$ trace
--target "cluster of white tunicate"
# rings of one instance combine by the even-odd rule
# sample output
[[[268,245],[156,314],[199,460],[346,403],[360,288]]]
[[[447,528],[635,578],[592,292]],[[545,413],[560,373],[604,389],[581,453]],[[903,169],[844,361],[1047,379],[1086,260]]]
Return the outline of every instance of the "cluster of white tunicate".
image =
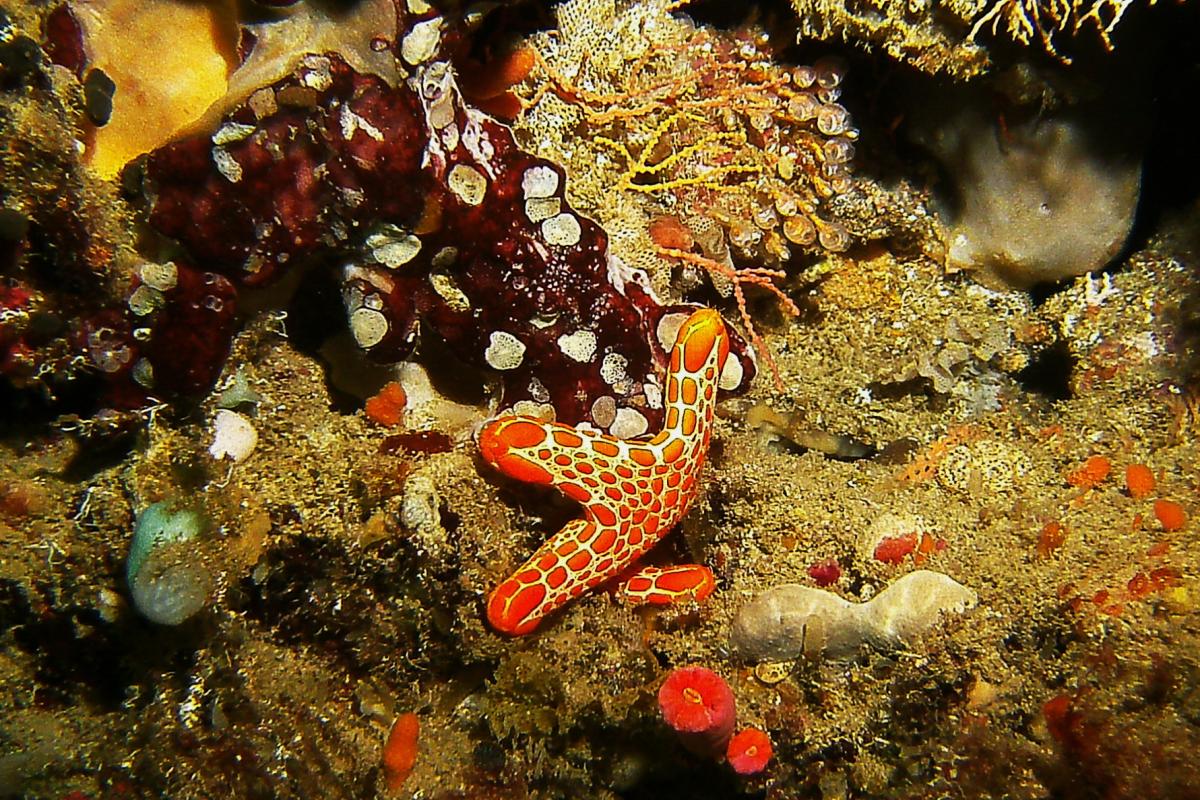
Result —
[[[790,256],[789,244],[807,248],[816,245],[836,253],[848,249],[852,238],[839,222],[825,217],[819,209],[826,199],[850,191],[853,184],[850,172],[858,131],[853,128],[848,110],[838,102],[845,74],[844,64],[837,58],[824,58],[809,66],[799,66],[784,74],[787,84],[777,92],[782,114],[766,115],[763,125],[750,118],[748,122],[764,138],[763,155],[773,168],[754,181],[749,207],[739,207],[738,192],[728,192],[716,202],[716,215],[726,223],[729,244],[749,257],[761,254],[771,261],[786,261]]]
[[[176,287],[178,276],[176,264],[168,261],[162,264],[147,262],[140,265],[137,270],[138,284],[127,301],[130,312],[139,317],[147,316],[165,305],[165,293]]]
[[[99,327],[88,332],[86,340],[87,351],[92,362],[100,371],[107,373],[116,373],[123,369],[133,359],[133,351],[123,338],[119,336],[115,330],[105,327]]]

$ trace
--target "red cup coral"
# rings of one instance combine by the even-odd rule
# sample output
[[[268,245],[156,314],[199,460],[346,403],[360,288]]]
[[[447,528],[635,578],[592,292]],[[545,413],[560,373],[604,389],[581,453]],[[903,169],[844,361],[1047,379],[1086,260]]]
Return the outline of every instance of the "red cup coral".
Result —
[[[772,755],[772,747],[768,734],[757,728],[750,727],[740,731],[730,739],[726,753],[727,759],[734,771],[743,776],[754,775],[765,769]]]
[[[709,669],[697,666],[688,666],[672,671],[660,688],[658,696],[659,706],[664,719],[679,735],[686,748],[699,755],[716,756],[720,754],[732,735],[736,716],[735,700],[732,691],[724,679]]]

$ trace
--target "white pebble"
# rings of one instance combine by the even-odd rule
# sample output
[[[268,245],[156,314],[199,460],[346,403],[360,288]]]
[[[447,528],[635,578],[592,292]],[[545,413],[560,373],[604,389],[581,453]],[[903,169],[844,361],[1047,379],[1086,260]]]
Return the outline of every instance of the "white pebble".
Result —
[[[586,329],[580,329],[568,334],[558,336],[557,343],[561,351],[570,358],[580,363],[588,363],[594,358],[597,348],[597,337],[595,333]]]
[[[216,412],[213,423],[214,439],[209,449],[210,455],[217,460],[228,459],[237,465],[247,459],[257,444],[257,433],[248,418],[236,412],[223,409]]]
[[[462,164],[457,164],[451,169],[447,179],[447,183],[454,194],[465,204],[471,206],[477,206],[481,204],[487,191],[487,179],[482,173],[470,166]]]
[[[648,428],[648,421],[642,413],[632,408],[622,407],[617,410],[614,421],[610,428],[610,432],[614,437],[622,439],[630,439],[644,434]]]
[[[484,353],[485,361],[493,368],[499,370],[508,370],[517,368],[523,362],[526,346],[522,341],[512,334],[502,331],[496,331],[489,336],[489,344]]]
[[[522,180],[522,187],[525,198],[549,198],[557,191],[559,184],[559,177],[556,171],[548,166],[535,166],[525,171]]]
[[[572,213],[564,212],[541,222],[542,237],[551,245],[567,247],[577,245],[581,238],[582,230],[578,219]]]

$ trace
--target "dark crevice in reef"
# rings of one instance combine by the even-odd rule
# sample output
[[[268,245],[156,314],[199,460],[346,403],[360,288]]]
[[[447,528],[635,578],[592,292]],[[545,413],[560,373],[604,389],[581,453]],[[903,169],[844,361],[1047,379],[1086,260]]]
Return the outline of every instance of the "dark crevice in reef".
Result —
[[[1031,286],[1028,290],[1032,303],[1035,308],[1039,308],[1052,298],[1056,294],[1065,289],[1072,283],[1073,279],[1063,280],[1064,281],[1038,283]]]
[[[72,482],[85,483],[93,479],[104,471],[115,468],[126,460],[139,441],[139,430],[124,430],[93,440],[89,440],[86,447],[82,447],[63,472],[61,478]]]
[[[53,420],[56,414],[51,412],[41,392],[33,389],[19,389],[4,381],[0,386],[0,439],[24,435],[30,429],[43,427]]]
[[[1152,42],[1157,57],[1148,80],[1139,85],[1152,94],[1153,123],[1145,157],[1140,205],[1130,240],[1143,247],[1151,234],[1162,229],[1163,220],[1192,206],[1200,197],[1200,153],[1195,146],[1195,128],[1181,122],[1188,117],[1200,91],[1200,64],[1195,63],[1193,42],[1200,29],[1200,8],[1194,5],[1164,4],[1161,11],[1163,21],[1138,42]],[[1191,249],[1200,249],[1200,235],[1193,226],[1190,230],[1195,238]],[[1126,20],[1123,24],[1122,33],[1128,26]]]
[[[261,291],[244,311],[253,314],[257,307],[270,308],[270,297],[287,310],[286,327],[290,344],[298,351],[321,362],[325,368],[325,383],[332,402],[332,410],[342,414],[356,414],[362,409],[365,398],[374,394],[387,382],[395,379],[394,366],[373,361],[351,341],[344,308],[339,270],[327,263],[314,263],[300,270],[302,276],[291,285],[269,287]],[[425,366],[431,382],[439,394],[453,401],[468,404],[482,404],[487,400],[488,378],[482,371],[462,362],[438,335],[431,332],[418,338],[415,353],[409,358]]]
[[[315,264],[306,269],[286,304],[289,341],[297,351],[326,363],[325,382],[333,410],[345,414],[354,414],[362,408],[363,400],[337,383],[328,364],[329,359],[322,357],[321,350],[331,339],[348,331],[341,296],[339,272],[327,264]],[[360,354],[356,361],[365,360]]]
[[[1070,382],[1075,363],[1075,359],[1070,352],[1066,342],[1058,341],[1035,356],[1026,367],[1017,374],[1017,380],[1026,392],[1033,393],[1054,401],[1067,400],[1072,397]]]
[[[264,554],[265,573],[257,578],[247,577],[229,591],[229,605],[250,620],[270,630],[274,638],[284,645],[309,644],[334,656],[353,674],[364,675],[385,667],[398,652],[419,653],[431,668],[453,672],[457,667],[455,638],[442,630],[439,646],[429,647],[428,624],[441,625],[449,618],[445,611],[467,601],[446,587],[456,585],[455,573],[439,574],[434,582],[415,574],[411,566],[419,561],[409,544],[392,540],[378,547],[365,562],[351,560],[338,543],[300,534]],[[394,604],[398,610],[381,620],[379,608]]]
[[[748,800],[766,797],[765,792],[747,793],[738,786],[731,770],[714,761],[693,758],[674,762],[652,771],[641,781],[626,791],[617,794],[624,800],[662,800],[666,798],[687,798],[691,800],[719,800],[723,798],[739,797]]]
[[[783,43],[795,41],[796,17],[788,0],[769,0],[752,4],[733,2],[726,0],[698,0],[687,4],[684,12],[698,25],[707,25],[724,30],[735,30],[751,23],[764,27],[771,36],[773,41]]]
[[[330,337],[346,329],[345,315],[341,301],[340,278],[336,271],[327,265],[319,264],[307,269],[287,304],[289,343],[304,355],[316,356],[322,344]]]
[[[489,397],[489,377],[485,372],[465,363],[455,355],[443,339],[435,335],[421,337],[418,344],[415,359],[424,367],[433,386],[439,394],[455,402],[472,405],[480,405],[486,403]]]
[[[71,708],[85,703],[106,711],[117,711],[127,699],[129,687],[147,684],[153,672],[171,668],[172,660],[194,649],[191,637],[198,628],[191,624],[166,637],[154,627],[151,648],[143,634],[152,630],[151,624],[137,618],[125,624],[105,623],[93,609],[61,601],[58,590],[36,585],[28,593],[16,581],[0,581],[0,630],[8,632],[2,641],[29,655],[35,662],[32,702],[36,707],[49,710]]]
[[[1184,299],[1177,313],[1174,326],[1182,355],[1179,376],[1182,381],[1193,386],[1200,385],[1200,288]],[[1200,287],[1200,280],[1196,280],[1195,285]]]

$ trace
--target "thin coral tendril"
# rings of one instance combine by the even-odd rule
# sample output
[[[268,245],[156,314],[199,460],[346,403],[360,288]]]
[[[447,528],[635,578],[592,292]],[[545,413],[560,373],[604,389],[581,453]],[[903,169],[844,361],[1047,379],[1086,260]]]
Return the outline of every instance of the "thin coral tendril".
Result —
[[[727,142],[739,146],[745,143],[744,134],[729,132],[710,132],[697,141],[678,150],[656,163],[650,163],[650,159],[669,130],[678,120],[685,119],[695,122],[704,122],[703,118],[677,111],[661,121],[642,148],[640,157],[635,158],[624,143],[602,136],[595,137],[595,141],[608,147],[623,157],[629,165],[617,184],[618,189],[647,193],[669,191],[690,186],[697,186],[717,190],[729,188],[722,182],[726,176],[756,174],[762,171],[759,166],[734,164],[709,167],[703,174],[659,180],[658,176],[670,168],[712,146]],[[634,183],[640,177],[655,177],[652,183]]]
[[[773,279],[784,279],[786,275],[785,271],[766,268],[736,268],[699,254],[660,246],[655,249],[661,256],[679,259],[700,267],[711,273],[723,276],[732,282],[734,296],[741,318],[751,342],[762,355],[772,374],[776,389],[782,391],[784,387],[780,371],[770,350],[754,326],[748,311],[743,288],[744,284],[756,285],[774,294],[789,315],[800,316],[800,310],[793,300],[774,283]]]

